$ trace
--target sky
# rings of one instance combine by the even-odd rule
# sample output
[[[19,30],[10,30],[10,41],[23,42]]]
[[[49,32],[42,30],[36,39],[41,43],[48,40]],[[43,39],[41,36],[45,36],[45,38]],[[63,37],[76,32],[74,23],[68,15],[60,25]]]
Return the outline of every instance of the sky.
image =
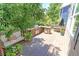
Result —
[[[44,3],[43,2],[42,7],[48,9],[49,5],[49,3]]]

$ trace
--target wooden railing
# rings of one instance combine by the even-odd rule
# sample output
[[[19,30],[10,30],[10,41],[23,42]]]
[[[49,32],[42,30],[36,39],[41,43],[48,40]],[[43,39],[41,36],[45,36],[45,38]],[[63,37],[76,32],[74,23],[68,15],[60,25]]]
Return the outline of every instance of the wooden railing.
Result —
[[[44,28],[42,27],[40,27],[36,29],[34,28],[30,28],[26,30],[32,32],[33,37],[43,32],[44,32]]]
[[[27,29],[27,31],[31,31],[33,36],[35,36],[43,32],[49,34],[51,33],[51,27],[49,26],[40,26],[37,28],[31,28]]]

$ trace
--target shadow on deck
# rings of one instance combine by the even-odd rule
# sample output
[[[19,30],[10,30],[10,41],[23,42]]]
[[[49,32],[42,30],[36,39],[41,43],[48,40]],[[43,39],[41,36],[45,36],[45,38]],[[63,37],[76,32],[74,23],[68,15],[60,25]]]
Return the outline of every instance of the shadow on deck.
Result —
[[[46,41],[42,38],[33,38],[32,42],[33,43],[25,46],[24,45],[23,56],[59,56],[59,51],[61,51],[59,47],[55,47],[54,45],[50,44],[45,44],[44,41]]]

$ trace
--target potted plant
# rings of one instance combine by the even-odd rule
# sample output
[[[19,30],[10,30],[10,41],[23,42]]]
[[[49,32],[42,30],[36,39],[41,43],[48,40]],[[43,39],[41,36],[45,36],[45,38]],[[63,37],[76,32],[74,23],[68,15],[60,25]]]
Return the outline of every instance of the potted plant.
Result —
[[[63,27],[62,26],[60,31],[62,36],[64,36],[65,28]]]

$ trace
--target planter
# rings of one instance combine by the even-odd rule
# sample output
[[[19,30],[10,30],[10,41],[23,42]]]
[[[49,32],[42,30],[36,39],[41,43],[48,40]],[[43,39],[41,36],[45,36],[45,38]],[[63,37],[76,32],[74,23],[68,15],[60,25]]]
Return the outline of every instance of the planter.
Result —
[[[21,32],[19,31],[17,31],[12,34],[14,38],[15,37],[16,39],[21,36]]]
[[[19,31],[14,32],[9,38],[8,36],[8,41],[14,40],[21,36],[21,32]]]
[[[64,36],[65,30],[65,28],[63,27],[61,27],[61,31],[60,32],[62,36]]]
[[[4,42],[8,41],[8,40],[5,35],[1,35],[0,38],[1,41]]]
[[[7,41],[15,40],[16,38],[16,36],[13,36],[13,35],[7,39],[9,40]]]

